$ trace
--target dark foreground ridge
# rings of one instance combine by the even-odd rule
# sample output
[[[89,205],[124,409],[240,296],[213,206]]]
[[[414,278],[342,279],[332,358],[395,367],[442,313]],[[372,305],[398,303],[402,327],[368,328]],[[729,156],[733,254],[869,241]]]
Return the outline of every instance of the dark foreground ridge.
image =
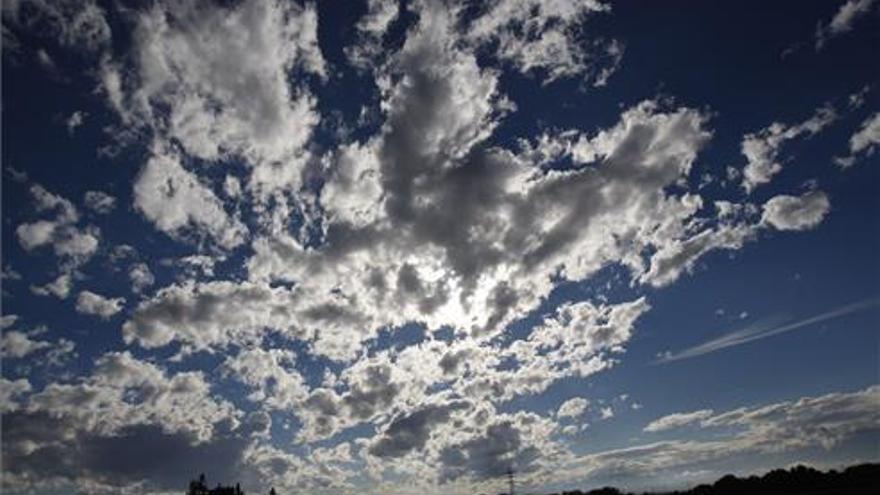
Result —
[[[668,492],[645,492],[644,495],[727,495],[760,495],[791,494],[806,495],[871,494],[876,493],[880,484],[880,464],[870,463],[851,466],[840,472],[833,470],[823,472],[810,467],[799,465],[788,470],[782,469],[775,469],[762,476],[752,476],[745,478],[740,478],[733,475],[726,475],[712,484],[701,484],[689,490]],[[607,487],[584,492],[580,490],[564,491],[560,495],[632,495],[632,492],[624,492],[616,488]]]
[[[803,495],[874,494],[880,485],[880,463],[867,463],[849,467],[842,471],[832,470],[825,472],[801,465],[788,469],[777,469],[769,472],[762,476],[752,476],[745,478],[740,478],[733,475],[726,475],[712,484],[702,484],[688,490],[668,492],[643,492],[643,495],[771,495],[794,494]],[[218,485],[214,488],[208,488],[205,475],[201,474],[199,480],[191,480],[186,495],[246,495],[237,483],[234,487]],[[574,490],[548,494],[549,495],[634,495],[634,492],[625,492],[613,487],[605,487],[588,491]],[[268,495],[279,495],[273,487]]]

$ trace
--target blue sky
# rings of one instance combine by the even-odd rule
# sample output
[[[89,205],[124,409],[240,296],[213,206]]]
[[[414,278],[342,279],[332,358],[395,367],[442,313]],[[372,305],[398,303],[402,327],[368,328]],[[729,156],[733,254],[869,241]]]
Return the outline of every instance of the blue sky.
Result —
[[[743,474],[803,462],[826,468],[877,460],[880,451],[878,374],[880,286],[878,67],[874,60],[880,8],[874,0],[795,2],[422,1],[316,2],[53,2],[24,0],[3,3],[2,341],[3,487],[10,493],[177,493],[197,472],[259,492],[274,486],[282,492],[494,493],[506,489],[505,473],[512,468],[523,491],[538,492],[612,484],[631,489],[679,488],[732,472]]]

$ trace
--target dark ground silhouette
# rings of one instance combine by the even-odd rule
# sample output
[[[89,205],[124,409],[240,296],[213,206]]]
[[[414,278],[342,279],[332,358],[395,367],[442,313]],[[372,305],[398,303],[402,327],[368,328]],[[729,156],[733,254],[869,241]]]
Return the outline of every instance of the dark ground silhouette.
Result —
[[[832,470],[825,472],[801,465],[788,469],[775,469],[762,476],[751,476],[743,479],[729,474],[710,484],[702,484],[688,490],[667,492],[643,492],[643,495],[785,495],[789,494],[806,495],[869,494],[880,493],[880,464],[868,463],[849,467],[842,471]],[[245,495],[239,486],[219,486],[208,488],[204,473],[198,479],[190,482],[186,495]],[[631,492],[626,492],[611,486],[587,491],[573,490],[547,494],[548,495],[635,495]],[[277,495],[273,487],[269,495]]]
[[[824,472],[805,466],[799,465],[788,470],[782,469],[775,469],[762,476],[752,476],[745,478],[740,478],[733,475],[726,475],[712,484],[701,484],[689,490],[666,492],[645,492],[645,494],[666,495],[758,495],[794,494],[803,495],[871,494],[880,493],[880,464],[862,464],[849,467],[842,471],[831,470]],[[612,487],[605,487],[584,492],[580,490],[564,491],[560,495],[631,495],[633,492],[625,492]]]

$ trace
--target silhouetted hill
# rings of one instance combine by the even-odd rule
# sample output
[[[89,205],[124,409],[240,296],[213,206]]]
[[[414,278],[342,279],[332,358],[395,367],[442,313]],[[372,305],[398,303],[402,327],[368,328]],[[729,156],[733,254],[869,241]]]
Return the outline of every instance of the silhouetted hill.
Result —
[[[701,484],[689,490],[668,492],[649,492],[655,495],[772,495],[794,494],[803,495],[872,494],[880,491],[880,464],[862,464],[850,467],[840,472],[833,470],[824,472],[808,467],[799,465],[788,470],[778,469],[769,472],[762,476],[752,476],[745,478],[740,478],[733,475],[726,475],[712,484]],[[562,495],[631,495],[631,492],[624,492],[614,487],[606,487],[585,492],[578,490],[562,492]]]

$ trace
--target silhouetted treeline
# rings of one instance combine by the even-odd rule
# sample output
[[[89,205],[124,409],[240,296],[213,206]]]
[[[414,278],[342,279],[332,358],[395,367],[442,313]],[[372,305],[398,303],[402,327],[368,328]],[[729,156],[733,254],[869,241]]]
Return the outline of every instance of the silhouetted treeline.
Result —
[[[241,489],[239,484],[232,486],[224,486],[219,484],[214,488],[209,488],[207,483],[205,474],[201,474],[198,479],[190,481],[189,486],[185,495],[245,495],[245,492]],[[277,495],[274,487],[270,489],[269,495]]]
[[[764,495],[788,494],[811,495],[864,494],[880,493],[880,464],[860,464],[841,471],[832,470],[824,472],[808,467],[800,465],[788,470],[782,469],[773,470],[762,476],[752,476],[745,478],[740,478],[733,475],[726,475],[712,484],[701,484],[689,490],[658,493],[656,495]],[[633,495],[612,487],[607,487],[584,492],[579,490],[565,491],[560,495]]]
[[[643,495],[781,495],[790,494],[807,495],[872,494],[877,493],[880,486],[880,464],[869,463],[849,467],[842,471],[832,470],[825,472],[801,465],[788,469],[777,469],[769,472],[762,476],[752,476],[745,478],[740,478],[733,475],[726,475],[712,484],[702,484],[688,490],[667,492],[643,492]],[[197,479],[190,482],[186,495],[245,495],[239,486],[225,486],[219,485],[215,488],[208,488],[204,474]],[[564,491],[547,495],[634,495],[633,492],[625,492],[613,487],[605,487],[584,492],[580,490]],[[269,495],[276,495],[276,490],[272,488]]]

